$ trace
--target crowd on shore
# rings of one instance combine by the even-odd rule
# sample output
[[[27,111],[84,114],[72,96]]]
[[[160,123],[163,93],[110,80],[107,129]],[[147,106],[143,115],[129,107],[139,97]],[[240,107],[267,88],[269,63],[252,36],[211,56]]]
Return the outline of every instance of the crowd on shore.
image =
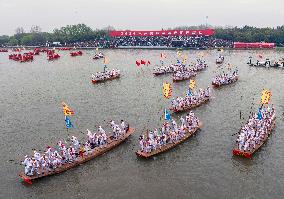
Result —
[[[87,129],[87,141],[84,143],[79,142],[78,137],[72,136],[70,139],[71,142],[69,147],[66,146],[67,142],[59,141],[57,145],[53,148],[47,145],[46,151],[41,154],[38,151],[34,150],[34,154],[31,156],[26,155],[24,160],[22,163],[25,167],[25,174],[29,176],[38,175],[44,174],[44,173],[52,171],[57,168],[61,167],[66,164],[75,162],[80,158],[87,156],[92,153],[94,149],[106,147],[109,139],[116,140],[127,132],[129,127],[122,119],[120,126],[113,121],[110,122],[113,131],[111,136],[108,136],[103,128],[99,125],[98,131],[93,133]]]
[[[241,129],[236,142],[237,142],[237,146],[240,151],[244,151],[245,152],[254,150],[256,147],[258,145],[265,141],[272,126],[275,118],[275,110],[273,106],[270,108],[271,107],[260,108],[258,114],[256,114],[256,113],[251,116],[247,122]]]
[[[67,43],[63,42],[57,47],[68,47],[85,48],[89,47],[90,48],[94,48],[98,47],[105,48],[131,47],[162,47],[185,48],[205,49],[216,48],[233,48],[233,42],[231,41],[221,39],[217,39],[213,37],[205,36],[194,37],[186,36],[149,36],[145,37],[137,36],[123,36],[121,37],[101,37],[94,40],[89,41],[75,42],[71,42]],[[41,47],[55,47],[51,42],[46,44],[42,44]],[[5,45],[1,47],[6,47]]]
[[[113,38],[113,45],[114,47],[125,46],[145,46],[152,47],[150,46],[165,47],[172,47],[191,48],[195,48],[204,49],[218,47],[233,47],[233,42],[217,39],[210,37],[200,37],[178,36],[166,36],[140,37],[130,36],[124,37],[126,36],[123,37],[119,37]]]
[[[199,119],[195,116],[193,112],[191,110],[191,112],[187,114],[185,118],[181,117],[180,118],[181,124],[179,127],[175,120],[172,120],[171,123],[167,122],[165,122],[160,130],[156,129],[153,130],[155,131],[149,131],[145,134],[141,135],[139,139],[140,149],[142,152],[149,153],[153,151],[153,150],[160,149],[165,145],[175,143],[182,139],[188,132],[192,132],[195,128],[198,128],[200,124]]]

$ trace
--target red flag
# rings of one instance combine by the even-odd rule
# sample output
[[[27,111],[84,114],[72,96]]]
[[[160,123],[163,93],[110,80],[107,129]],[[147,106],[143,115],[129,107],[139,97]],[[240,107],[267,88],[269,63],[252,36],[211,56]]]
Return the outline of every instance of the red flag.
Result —
[[[147,63],[143,60],[141,60],[141,64],[145,65]]]
[[[138,61],[136,61],[136,65],[139,66],[140,66],[140,62]]]

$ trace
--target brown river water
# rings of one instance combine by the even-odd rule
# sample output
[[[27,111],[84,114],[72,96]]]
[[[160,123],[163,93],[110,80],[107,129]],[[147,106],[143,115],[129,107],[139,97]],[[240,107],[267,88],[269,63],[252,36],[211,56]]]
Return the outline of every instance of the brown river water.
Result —
[[[255,57],[260,54],[271,59],[279,59],[284,56],[284,52],[274,50],[256,51],[229,50],[224,52],[225,61],[239,68],[240,79],[234,84],[212,90],[213,99],[208,103],[193,110],[203,123],[202,129],[193,137],[169,151],[148,160],[137,158],[134,152],[139,148],[138,136],[146,130],[160,127],[163,122],[163,109],[169,107],[170,101],[162,97],[162,85],[164,81],[172,82],[171,75],[153,77],[152,68],[159,63],[160,53],[165,52],[168,56],[165,63],[175,62],[176,52],[156,50],[102,50],[110,60],[107,68],[116,68],[121,70],[122,75],[119,79],[95,85],[91,84],[91,73],[103,70],[102,60],[92,61],[93,51],[83,51],[83,57],[70,57],[68,52],[58,52],[62,56],[59,60],[48,62],[44,54],[35,57],[32,63],[20,63],[8,60],[8,53],[0,54],[0,157],[0,198],[60,198],[64,199],[83,198],[203,198],[284,198],[284,119],[282,114],[284,110],[284,69],[276,68],[257,68],[246,65],[249,56]],[[66,139],[70,135],[74,135],[83,140],[87,128],[93,131],[100,125],[109,130],[107,122],[111,120],[120,121],[122,118],[137,130],[126,142],[107,153],[84,164],[60,174],[35,181],[31,187],[20,180],[17,173],[25,168],[18,164],[26,154],[32,154],[32,149],[44,150],[47,145],[54,146],[60,140]],[[264,87],[272,90],[271,102],[276,106],[276,127],[266,144],[250,159],[231,156],[236,137],[231,135],[236,133],[247,119],[251,111],[256,112],[259,105],[261,91]],[[196,75],[197,88],[205,88],[210,85],[212,77],[218,73],[215,62],[218,52],[212,49],[211,51],[202,51],[209,67]],[[62,100],[66,102],[76,113],[70,118],[75,127],[67,132],[61,107]],[[184,96],[188,85],[188,81],[172,84],[173,96]],[[201,51],[184,51],[188,61],[193,61]],[[134,62],[139,59],[151,60],[151,65],[137,68]],[[171,116],[177,119],[183,113]]]

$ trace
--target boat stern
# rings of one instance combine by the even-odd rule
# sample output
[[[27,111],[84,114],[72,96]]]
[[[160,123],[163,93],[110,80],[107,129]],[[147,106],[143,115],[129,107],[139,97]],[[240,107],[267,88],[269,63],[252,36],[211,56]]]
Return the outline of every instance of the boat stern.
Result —
[[[233,152],[233,155],[237,156],[241,156],[247,158],[251,158],[251,154],[247,152],[241,151],[237,149],[233,149],[232,154]]]

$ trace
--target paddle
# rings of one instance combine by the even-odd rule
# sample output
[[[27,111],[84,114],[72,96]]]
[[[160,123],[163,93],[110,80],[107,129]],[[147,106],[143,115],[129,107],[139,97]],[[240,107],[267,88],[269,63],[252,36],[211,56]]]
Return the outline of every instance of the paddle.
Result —
[[[6,162],[8,162],[12,164],[21,165],[21,166],[23,165],[16,160],[11,159]]]

